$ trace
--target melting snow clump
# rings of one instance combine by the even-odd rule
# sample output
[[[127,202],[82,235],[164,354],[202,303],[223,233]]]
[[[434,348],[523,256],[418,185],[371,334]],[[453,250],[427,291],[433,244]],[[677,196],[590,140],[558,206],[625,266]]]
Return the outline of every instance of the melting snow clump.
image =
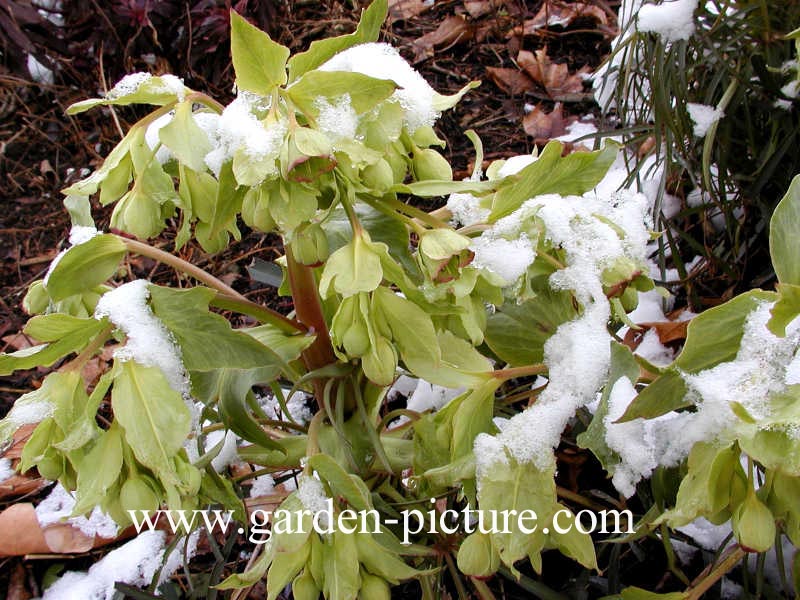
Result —
[[[142,365],[160,368],[172,388],[186,397],[190,394],[190,384],[180,356],[180,351],[169,332],[163,324],[152,312],[148,304],[149,294],[149,283],[145,280],[134,280],[106,293],[99,299],[94,315],[97,320],[107,317],[126,334],[127,340],[125,347],[115,351],[114,358],[120,360],[134,360]]]
[[[667,42],[675,42],[681,40],[688,40],[694,32],[694,20],[693,16],[698,4],[698,0],[669,0],[658,4],[645,4],[638,11],[637,22],[639,31],[657,33]]]
[[[391,97],[399,103],[405,111],[406,128],[412,133],[420,127],[433,125],[440,113],[434,107],[435,92],[422,76],[406,62],[395,48],[385,43],[365,43],[347,49],[339,53],[319,67],[319,71],[339,71],[360,73],[378,79],[386,79],[394,81],[399,87]]]
[[[53,488],[48,496],[37,505],[35,509],[38,522],[42,527],[55,523],[65,522],[78,529],[89,538],[96,536],[108,539],[112,539],[117,536],[118,526],[115,521],[103,513],[99,507],[95,507],[88,518],[82,515],[71,517],[76,501],[74,497],[58,482]]]
[[[687,103],[687,109],[694,124],[693,132],[696,137],[704,137],[712,125],[720,120],[724,115],[723,111],[714,107],[702,104],[694,103]]]

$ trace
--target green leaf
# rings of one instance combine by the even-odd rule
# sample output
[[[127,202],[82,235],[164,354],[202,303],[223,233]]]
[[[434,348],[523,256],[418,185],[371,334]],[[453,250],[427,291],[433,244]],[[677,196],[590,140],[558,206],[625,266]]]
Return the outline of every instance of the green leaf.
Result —
[[[683,600],[687,598],[687,594],[682,592],[665,593],[663,594],[651,592],[634,586],[623,589],[619,597],[623,600]]]
[[[265,448],[285,452],[284,447],[267,436],[248,408],[248,397],[251,393],[252,385],[268,383],[279,375],[280,369],[272,365],[262,368],[245,370],[233,369],[221,369],[214,371],[192,373],[193,392],[207,404],[217,402],[221,420],[226,427],[244,439]]]
[[[485,335],[486,343],[498,357],[512,366],[520,366],[541,363],[544,357],[544,344],[560,325],[575,318],[577,314],[570,292],[551,289],[549,285],[538,286],[535,298],[521,304],[509,303],[504,304],[493,314],[489,316]]]
[[[577,437],[577,442],[581,447],[590,449],[594,455],[598,458],[605,469],[613,473],[612,467],[620,462],[617,456],[607,445],[605,440],[606,428],[603,421],[608,413],[608,401],[615,383],[625,376],[630,382],[635,382],[639,375],[639,367],[630,349],[626,346],[615,341],[611,341],[611,358],[608,382],[604,387],[603,393],[598,407],[588,428]]]
[[[389,191],[392,192],[413,195],[423,197],[431,197],[444,196],[454,193],[470,193],[480,195],[489,193],[495,190],[498,185],[498,181],[431,181],[413,182],[405,184],[397,184],[391,187]]]
[[[138,104],[165,105],[178,100],[181,95],[185,94],[188,90],[177,78],[171,75],[163,76],[152,76],[148,74],[135,74],[127,76],[127,78],[141,76],[141,81],[135,86],[127,86],[119,87],[119,84],[110,90],[106,98],[97,98],[89,99],[72,104],[66,109],[66,114],[71,115],[82,113],[97,106]]]
[[[423,360],[416,360],[416,355],[410,355],[405,358],[406,366],[419,377],[442,386],[453,388],[466,387],[471,388],[480,386],[491,378],[492,367],[491,362],[478,351],[467,341],[457,337],[448,331],[443,331],[436,334],[441,353],[441,360],[434,363]]]
[[[462,98],[465,94],[481,85],[481,81],[471,81],[454,94],[450,95],[444,95],[434,92],[432,106],[435,110],[440,111],[448,110],[456,105]]]
[[[373,306],[378,306],[381,313],[391,329],[392,338],[396,343],[402,358],[409,365],[428,363],[435,365],[441,361],[441,354],[437,339],[437,335],[431,317],[421,308],[412,302],[397,295],[386,287],[380,287],[373,292]]]
[[[532,464],[511,462],[507,463],[496,463],[482,474],[480,482],[479,508],[483,511],[498,511],[483,514],[502,514],[503,510],[516,510],[515,515],[519,515],[524,510],[533,510],[536,515],[536,532],[527,533],[520,529],[520,518],[509,519],[508,533],[503,533],[501,528],[491,533],[492,541],[504,564],[516,574],[514,564],[527,556],[539,553],[544,547],[546,535],[543,531],[543,524],[549,522],[558,507],[554,477],[554,467],[540,471]],[[534,524],[531,520],[523,523],[529,530]]]
[[[329,296],[331,286],[338,293],[346,297],[361,292],[371,292],[379,286],[383,277],[380,248],[383,244],[370,242],[368,233],[364,232],[360,235],[356,235],[348,244],[331,254],[325,265],[319,286],[320,293],[324,299]]]
[[[250,335],[232,329],[229,322],[223,317],[208,310],[209,303],[217,294],[209,288],[197,287],[183,290],[150,285],[150,304],[153,312],[172,333],[181,349],[182,361],[188,371],[208,371],[222,368],[247,369],[270,367],[277,373],[285,366],[285,362],[272,350]]]
[[[399,221],[363,203],[356,203],[354,207],[360,223],[368,232],[372,240],[386,244],[389,253],[394,259],[413,271],[415,265],[409,247],[409,234],[407,228]],[[329,249],[333,252],[346,245],[353,237],[351,225],[343,208],[337,207],[322,224],[323,229],[328,237]]]
[[[52,300],[57,302],[70,296],[84,292],[93,288],[109,279],[116,271],[120,262],[125,255],[127,250],[124,242],[115,235],[105,234],[95,236],[86,242],[72,247],[64,253],[50,273],[45,287]]]
[[[772,317],[768,323],[769,329],[776,335],[781,337],[785,336],[785,330],[788,325],[800,312],[800,286],[779,283],[777,286],[779,297],[771,311]]]
[[[268,348],[280,357],[283,362],[287,364],[299,359],[303,351],[311,345],[315,341],[315,336],[311,334],[300,334],[290,335],[270,324],[264,324],[257,327],[239,330],[251,336],[264,346]]]
[[[397,86],[392,80],[384,79],[377,79],[360,73],[340,71],[311,71],[302,76],[299,80],[286,90],[285,94],[304,114],[315,117],[319,115],[319,109],[318,98],[323,97],[335,101],[345,94],[350,94],[351,105],[357,114],[362,114],[370,110],[393,94]]]
[[[623,423],[638,418],[650,419],[681,408],[691,406],[692,402],[687,398],[688,388],[681,374],[673,368],[667,371],[646,387],[637,395],[616,423]]]
[[[575,152],[565,157],[561,156],[563,145],[557,141],[551,141],[545,147],[537,159],[518,173],[504,179],[495,196],[489,221],[494,222],[518,209],[525,201],[536,196],[551,193],[563,195],[580,195],[594,188],[603,178],[617,156],[619,146],[609,142],[600,150],[592,152]]]
[[[110,428],[101,435],[82,459],[77,477],[78,490],[78,501],[75,506],[74,513],[79,514],[89,511],[101,502],[109,489],[120,477],[123,465],[122,432],[118,425],[113,424]]]
[[[744,325],[750,313],[757,307],[760,302],[777,300],[777,294],[760,290],[753,290],[740,295],[721,305],[708,310],[694,318],[688,325],[686,342],[683,349],[674,364],[681,369],[689,373],[696,373],[734,359],[737,355],[744,331]]]
[[[264,550],[258,557],[254,563],[244,572],[232,574],[213,588],[221,590],[238,589],[253,586],[263,579],[273,559],[275,553],[271,543],[267,542]]]
[[[797,175],[792,181],[786,194],[776,207],[770,221],[770,234],[769,243],[772,262],[779,281],[784,284],[800,285],[800,262],[798,252],[798,240],[800,240],[800,175]]]
[[[238,230],[236,226],[236,215],[240,211],[243,199],[247,189],[245,186],[239,186],[233,173],[232,163],[228,162],[222,166],[218,182],[217,193],[209,218],[197,224],[195,231],[196,238],[206,251],[211,253],[220,251],[227,246],[228,238],[226,231],[231,231],[238,236]]]
[[[417,577],[430,572],[424,572],[418,571],[407,564],[394,552],[381,544],[369,533],[359,533],[354,536],[358,553],[358,559],[369,572],[385,579],[391,584],[396,585],[401,581]]]
[[[356,598],[361,585],[357,547],[355,534],[346,534],[337,529],[333,534],[331,540],[323,546],[323,557],[325,571],[333,576],[325,577],[323,589],[324,596],[330,600],[348,600]]]
[[[27,348],[8,354],[0,354],[0,375],[7,375],[17,370],[29,369],[40,366],[50,366],[56,361],[73,352],[79,352],[104,328],[104,322],[89,318],[82,318],[59,314],[33,317],[25,327],[25,332],[35,338],[48,343]]]
[[[309,458],[308,463],[330,486],[333,493],[344,498],[356,511],[366,511],[371,509],[369,498],[363,494],[361,489],[357,486],[344,469],[332,458],[326,454],[318,453]]]
[[[141,135],[141,127],[132,127],[125,136],[112,150],[105,159],[101,167],[84,179],[62,190],[62,194],[85,196],[89,196],[95,193],[98,189],[100,185],[109,175],[124,159],[129,158],[130,147],[136,137]]]
[[[283,590],[295,577],[303,568],[308,560],[310,555],[311,545],[307,542],[300,549],[293,552],[284,552],[276,551],[274,555],[273,560],[266,577],[267,589],[267,600],[275,600]]]
[[[179,161],[198,173],[206,170],[204,159],[205,155],[212,150],[212,145],[206,134],[199,126],[193,118],[192,101],[180,102],[176,107],[173,119],[165,126],[160,129],[158,133],[160,141],[169,148]]]
[[[289,80],[294,81],[302,75],[320,66],[336,54],[350,47],[360,44],[377,41],[381,27],[386,19],[388,11],[388,0],[374,0],[363,13],[355,32],[351,34],[312,42],[307,51],[295,55],[288,62]]]
[[[287,82],[286,63],[290,54],[289,49],[273,41],[268,34],[255,27],[233,10],[230,14],[231,24],[231,48],[232,60],[236,76],[237,88],[266,96],[270,95],[276,87],[283,86]]]
[[[190,431],[191,420],[189,411],[180,394],[171,388],[162,371],[156,367],[145,367],[133,361],[115,362],[116,370],[112,395],[112,405],[116,419],[125,431],[125,438],[138,460],[153,471],[165,483],[180,484],[176,473],[173,458],[182,447]]]
[[[583,533],[576,527],[571,527],[567,533],[561,533],[554,528],[549,534],[551,541],[555,544],[556,548],[563,554],[575,560],[587,569],[591,569],[598,570],[596,554],[592,538],[588,533]],[[565,511],[569,514],[564,520],[574,524],[577,520],[571,512],[565,507],[559,505],[560,510]]]

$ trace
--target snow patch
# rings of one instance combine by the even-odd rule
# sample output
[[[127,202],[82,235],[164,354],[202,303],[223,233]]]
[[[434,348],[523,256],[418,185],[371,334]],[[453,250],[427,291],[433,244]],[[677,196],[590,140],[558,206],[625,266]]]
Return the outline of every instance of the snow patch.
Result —
[[[694,32],[694,13],[698,5],[698,0],[673,0],[655,4],[645,4],[639,9],[637,17],[637,25],[640,32],[652,32],[658,34],[667,42],[675,42],[681,40],[688,40]]]
[[[127,340],[124,347],[114,352],[114,358],[121,361],[134,360],[141,365],[160,368],[172,388],[187,398],[190,394],[190,383],[182,362],[179,348],[176,344],[172,335],[163,324],[153,313],[148,304],[150,294],[148,281],[140,279],[127,283],[104,294],[99,300],[93,316],[98,320],[107,317],[126,334]]]
[[[703,138],[706,134],[711,126],[719,121],[724,115],[723,111],[712,106],[696,103],[687,103],[687,111],[694,124],[693,132],[696,137]]]
[[[79,530],[89,538],[97,537],[112,539],[117,536],[118,526],[116,522],[104,513],[97,506],[93,509],[88,518],[84,515],[72,516],[76,499],[58,482],[53,488],[48,496],[37,505],[35,509],[38,522],[43,527],[56,523],[66,523]]]
[[[394,92],[390,99],[397,101],[405,111],[405,123],[408,130],[412,133],[421,126],[432,126],[441,114],[434,107],[435,92],[422,76],[406,62],[395,48],[385,43],[366,43],[351,47],[336,55],[320,66],[317,70],[333,72],[339,71],[360,73],[374,78],[394,81],[401,88]]]
[[[11,458],[0,458],[0,483],[8,480],[12,477],[16,475],[16,470],[12,467]]]

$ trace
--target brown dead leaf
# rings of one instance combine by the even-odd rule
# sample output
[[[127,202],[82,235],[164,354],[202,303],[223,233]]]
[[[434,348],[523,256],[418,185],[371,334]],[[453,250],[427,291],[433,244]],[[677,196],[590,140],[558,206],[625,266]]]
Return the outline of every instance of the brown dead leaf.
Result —
[[[690,321],[670,321],[666,322],[644,323],[643,326],[656,330],[658,336],[661,343],[666,345],[672,342],[685,340],[687,333],[687,328]]]
[[[27,554],[45,553],[50,551],[41,528],[37,519],[33,504],[29,503],[18,503],[10,506],[0,513],[0,556],[19,556]]]
[[[15,334],[7,335],[1,338],[2,342],[6,345],[7,350],[15,351],[29,348],[37,344],[35,341],[24,333],[17,333]]]
[[[562,103],[556,103],[552,111],[547,114],[540,106],[536,106],[533,110],[524,116],[523,121],[523,127],[527,135],[533,137],[535,142],[541,145],[554,138],[565,134],[567,126],[578,119],[574,116],[564,117]]]
[[[5,500],[9,498],[23,496],[37,492],[49,485],[49,481],[41,477],[33,477],[26,475],[17,474],[0,483],[0,500]]]
[[[389,22],[390,24],[400,20],[406,20],[416,16],[427,10],[433,6],[433,2],[425,2],[422,0],[389,0],[388,7]]]
[[[14,433],[11,444],[6,449],[4,452],[0,453],[0,457],[12,459],[18,459],[21,457],[22,449],[38,424],[39,423],[33,424],[26,424],[19,427]]]
[[[492,12],[498,5],[503,3],[492,0],[465,0],[463,3],[464,7],[472,19],[477,19]]]
[[[516,69],[493,67],[487,67],[486,70],[487,75],[499,88],[509,95],[513,96],[517,96],[534,90],[534,83],[532,79],[524,73]]]
[[[436,30],[424,35],[413,42],[414,54],[413,64],[415,64],[433,56],[434,48],[438,46],[452,45],[456,43],[471,40],[474,34],[474,29],[462,15],[453,15],[446,18],[439,26]]]
[[[608,25],[608,18],[606,12],[596,5],[577,2],[573,3],[551,1],[544,2],[539,11],[533,18],[525,21],[522,30],[523,35],[537,35],[541,29],[556,26],[567,27],[576,19],[582,17],[588,17],[603,25]]]
[[[520,51],[517,57],[517,63],[534,81],[542,86],[551,98],[556,99],[578,95],[583,95],[583,82],[581,74],[590,72],[588,67],[583,67],[575,74],[570,75],[568,65],[561,63],[553,63],[547,53],[547,48],[543,47],[533,53],[526,51]]]

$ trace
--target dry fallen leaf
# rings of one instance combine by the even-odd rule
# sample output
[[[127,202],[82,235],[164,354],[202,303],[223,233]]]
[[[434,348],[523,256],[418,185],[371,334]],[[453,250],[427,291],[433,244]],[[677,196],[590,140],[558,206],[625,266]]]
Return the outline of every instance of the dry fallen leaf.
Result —
[[[460,15],[453,15],[446,18],[439,26],[436,30],[424,35],[413,42],[414,54],[413,63],[417,63],[433,56],[434,47],[441,46],[450,45],[472,39],[474,32],[473,28],[469,25],[464,17]]]
[[[524,73],[516,69],[492,67],[487,67],[486,70],[487,75],[498,87],[506,93],[512,96],[517,96],[534,90],[534,81]]]
[[[466,10],[472,19],[477,19],[493,11],[495,7],[493,2],[490,0],[465,0],[463,3]]]
[[[547,113],[539,106],[535,106],[532,111],[525,115],[523,119],[523,127],[527,135],[533,137],[535,143],[541,145],[552,139],[565,134],[567,126],[578,119],[574,116],[564,117],[562,103],[556,103],[552,111]]]
[[[433,6],[433,2],[426,2],[422,0],[389,0],[388,5],[389,22],[392,23],[399,20],[406,20],[416,16],[427,10]]]
[[[571,96],[583,96],[583,80],[580,75],[591,71],[587,67],[583,67],[575,74],[570,75],[568,65],[561,63],[553,63],[547,53],[547,48],[545,47],[534,52],[520,51],[517,57],[517,63],[534,81],[540,84],[552,99],[570,99]]]
[[[6,343],[6,352],[15,351],[29,348],[37,344],[35,341],[24,333],[17,333],[4,336],[5,337],[0,338],[5,345]]]
[[[608,18],[606,12],[599,7],[595,5],[578,2],[572,3],[552,1],[544,2],[537,14],[531,19],[525,21],[522,30],[523,35],[536,35],[540,30],[548,27],[559,26],[565,27],[571,24],[573,20],[582,17],[588,17],[603,25],[608,25]]]
[[[27,573],[25,568],[21,562],[17,562],[10,576],[8,586],[6,600],[28,600],[33,597],[27,586]]]

